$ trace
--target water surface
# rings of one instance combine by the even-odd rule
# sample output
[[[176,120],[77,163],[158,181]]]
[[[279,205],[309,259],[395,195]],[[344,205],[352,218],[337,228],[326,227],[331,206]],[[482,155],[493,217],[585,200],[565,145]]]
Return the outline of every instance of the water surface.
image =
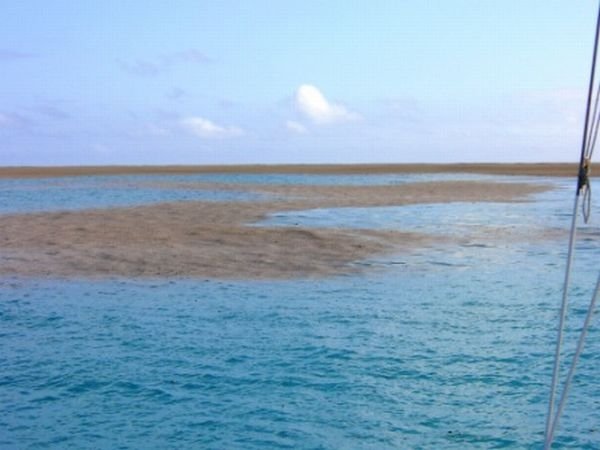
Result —
[[[172,448],[241,449],[292,448],[322,449],[465,448],[541,448],[566,242],[552,240],[507,242],[491,246],[446,246],[361,262],[374,268],[364,274],[316,280],[275,281],[159,280],[77,280],[0,278],[0,449],[59,448]],[[302,217],[277,217],[273,220],[300,220],[316,226],[349,226],[422,227],[431,232],[455,225],[454,234],[477,226],[479,221],[510,227],[568,227],[571,193],[556,179],[558,190],[535,197],[535,203],[417,205],[389,210],[301,213]],[[592,449],[600,447],[600,387],[596,381],[600,355],[600,333],[595,320],[554,448]],[[581,323],[597,273],[600,233],[593,223],[582,228],[574,276],[573,299],[567,329],[565,357],[573,352],[575,334]],[[74,207],[89,205],[84,195]],[[452,216],[462,218],[462,225],[447,220]]]

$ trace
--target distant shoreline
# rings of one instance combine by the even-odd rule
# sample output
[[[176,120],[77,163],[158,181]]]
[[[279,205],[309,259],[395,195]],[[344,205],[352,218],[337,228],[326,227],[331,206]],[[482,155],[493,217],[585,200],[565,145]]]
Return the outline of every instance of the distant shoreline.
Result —
[[[387,174],[410,173],[470,173],[508,175],[577,177],[577,165],[572,163],[463,163],[441,164],[417,164],[320,164],[228,165],[150,165],[78,166],[16,166],[0,167],[0,178],[35,178],[68,176],[168,174],[209,174],[228,173],[271,174],[275,173],[292,174]]]

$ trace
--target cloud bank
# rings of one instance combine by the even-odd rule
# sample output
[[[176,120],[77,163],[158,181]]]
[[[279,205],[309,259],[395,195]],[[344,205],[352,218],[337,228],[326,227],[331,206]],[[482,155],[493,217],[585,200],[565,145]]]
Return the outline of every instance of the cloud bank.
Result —
[[[324,125],[343,122],[353,121],[359,119],[359,115],[346,109],[344,106],[328,101],[318,88],[312,85],[304,84],[297,89],[295,99],[296,106],[298,110],[314,123],[318,125]]]
[[[195,116],[197,117],[191,117],[185,118],[180,121],[181,125],[189,132],[203,139],[221,139],[238,137],[244,134],[242,129],[232,126],[222,126],[204,118]]]

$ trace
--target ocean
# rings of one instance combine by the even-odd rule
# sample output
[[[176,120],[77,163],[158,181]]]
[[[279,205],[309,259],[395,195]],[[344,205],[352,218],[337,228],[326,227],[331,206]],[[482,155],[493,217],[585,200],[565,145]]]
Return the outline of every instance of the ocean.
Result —
[[[57,279],[8,276],[0,277],[0,449],[74,448],[81,449],[180,448],[219,449],[539,449],[542,445],[567,244],[563,236],[529,240],[511,239],[516,230],[568,229],[575,181],[556,178],[532,179],[556,186],[552,191],[532,196],[529,202],[501,203],[452,203],[379,208],[342,208],[278,213],[257,224],[385,228],[448,234],[458,238],[492,225],[500,236],[481,245],[459,242],[356,262],[365,270],[355,274],[323,278],[276,281],[189,279]],[[88,177],[0,181],[0,214],[122,206],[167,201],[257,199],[243,190],[244,183],[379,184],[451,179],[524,181],[520,178],[455,174],[447,175],[326,176],[322,175],[241,175]],[[600,329],[594,320],[553,448],[600,449]],[[580,228],[563,359],[569,360],[597,277],[600,250],[599,203],[595,198],[592,222]],[[209,180],[240,183],[240,192],[213,192],[142,188],[141,181],[158,179],[185,181]]]

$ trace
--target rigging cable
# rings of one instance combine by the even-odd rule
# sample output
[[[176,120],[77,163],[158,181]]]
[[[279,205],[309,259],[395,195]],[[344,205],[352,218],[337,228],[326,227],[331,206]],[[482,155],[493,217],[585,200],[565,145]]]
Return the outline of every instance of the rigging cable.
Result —
[[[600,85],[599,85],[595,95],[594,110],[592,116],[591,125],[589,133],[586,137],[586,143],[583,160],[585,165],[584,169],[585,173],[585,179],[583,183],[583,190],[582,213],[584,221],[587,224],[589,220],[591,211],[591,201],[592,197],[591,186],[589,182],[589,177],[591,166],[591,162],[597,139],[600,125],[600,115],[598,108],[600,97]]]
[[[590,121],[590,114],[594,85],[600,27],[600,4],[599,4],[592,61],[589,84],[580,160],[576,192],[574,204],[562,297],[551,386],[545,432],[544,450],[550,449],[558,423],[566,402],[567,396],[574,374],[576,365],[580,356],[598,297],[600,290],[600,274],[597,282],[580,335],[575,353],[555,412],[554,413],[556,391],[557,389],[564,327],[567,309],[571,269],[574,253],[574,245],[576,237],[577,221],[580,194],[583,193],[583,217],[587,224],[590,215],[591,191],[589,179],[590,166],[600,123],[600,115],[598,109],[598,98],[600,94],[600,85],[597,92],[594,110]]]

